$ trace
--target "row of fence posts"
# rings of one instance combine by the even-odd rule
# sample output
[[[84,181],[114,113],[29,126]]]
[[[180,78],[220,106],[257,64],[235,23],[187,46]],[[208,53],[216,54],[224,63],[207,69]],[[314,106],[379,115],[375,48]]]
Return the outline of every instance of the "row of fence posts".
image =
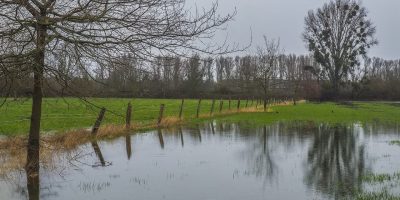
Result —
[[[91,131],[92,135],[96,135],[103,120],[106,112],[106,108],[102,107],[96,120],[93,126]],[[274,105],[287,101],[287,99],[282,100],[282,99],[277,100],[275,99],[265,100],[258,99],[257,98],[255,107],[258,109],[258,106],[263,104],[264,111],[268,110],[267,109],[267,104]],[[126,122],[126,129],[130,129],[131,127],[132,113],[132,107],[131,103],[128,103],[125,122]],[[161,104],[160,107],[159,116],[157,120],[157,126],[161,126],[162,121],[164,116],[165,104]],[[184,107],[184,102],[186,101],[182,98],[181,103],[179,110],[179,119],[182,119]],[[196,118],[199,118],[200,116],[201,105],[202,99],[199,99],[198,101],[196,113]],[[211,109],[210,111],[210,115],[211,117],[214,113],[215,104],[216,100],[212,99]],[[224,103],[223,99],[220,99],[219,110],[220,114],[222,112]],[[237,101],[237,111],[240,111],[241,101],[240,97]],[[231,98],[229,98],[228,101],[228,110],[231,110]],[[249,100],[250,99],[246,99],[245,108],[248,108]],[[251,100],[251,105],[249,106],[253,106],[254,99]]]

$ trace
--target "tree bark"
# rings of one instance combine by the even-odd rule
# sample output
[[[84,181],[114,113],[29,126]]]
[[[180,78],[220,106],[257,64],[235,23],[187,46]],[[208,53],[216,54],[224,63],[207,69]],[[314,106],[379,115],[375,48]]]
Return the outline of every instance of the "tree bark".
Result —
[[[45,26],[41,25],[38,25],[37,32],[37,38],[36,45],[37,43],[36,52],[37,50],[34,60],[35,60],[33,68],[34,78],[32,100],[32,106],[30,127],[28,143],[27,154],[27,158],[26,169],[27,173],[31,176],[39,175],[39,161],[40,139],[40,126],[41,122],[42,102],[42,96],[43,98],[42,89],[43,81],[44,65],[46,30]]]
[[[263,109],[264,107],[264,112],[268,111],[267,110],[267,99],[265,96],[264,101],[264,106]]]

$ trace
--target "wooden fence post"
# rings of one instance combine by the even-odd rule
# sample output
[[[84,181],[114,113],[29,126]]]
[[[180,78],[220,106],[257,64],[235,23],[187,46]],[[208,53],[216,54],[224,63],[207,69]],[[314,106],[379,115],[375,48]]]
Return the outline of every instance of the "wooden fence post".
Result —
[[[239,112],[240,108],[240,99],[239,97],[237,104],[237,109]]]
[[[228,109],[231,110],[231,97],[229,97],[229,102]]]
[[[101,124],[101,123],[103,120],[106,110],[104,107],[103,107],[100,112],[96,121],[92,129],[92,135],[96,135],[99,128]]]
[[[165,108],[165,104],[161,104],[160,107],[159,117],[158,120],[157,125],[160,126],[163,118],[164,108]]]
[[[199,118],[200,108],[202,99],[200,98],[198,102],[197,110],[196,117],[197,118]]]
[[[210,116],[212,116],[213,115],[215,103],[215,98],[214,100],[213,98],[211,107]]]
[[[221,98],[220,102],[219,113],[221,113],[223,108],[223,99]]]
[[[265,97],[264,102],[264,112],[268,111],[267,110],[267,101]]]
[[[184,99],[182,99],[180,109],[179,115],[179,119],[182,119],[183,108],[184,104]]]
[[[126,129],[130,129],[131,127],[131,122],[132,110],[132,106],[130,102],[129,102],[127,107],[126,118]]]
[[[245,107],[246,109],[248,106],[248,101],[249,101],[247,97]]]

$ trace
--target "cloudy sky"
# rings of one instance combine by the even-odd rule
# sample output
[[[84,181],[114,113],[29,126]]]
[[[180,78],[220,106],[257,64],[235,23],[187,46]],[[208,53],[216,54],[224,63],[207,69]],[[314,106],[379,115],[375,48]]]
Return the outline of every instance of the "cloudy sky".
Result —
[[[308,10],[320,7],[329,0],[218,0],[220,13],[222,14],[231,12],[236,9],[237,13],[235,20],[229,23],[227,32],[218,33],[215,40],[223,40],[227,35],[230,42],[238,42],[244,45],[248,44],[252,34],[253,38],[252,47],[248,51],[254,51],[255,46],[262,44],[262,36],[265,35],[271,38],[280,38],[282,47],[284,48],[286,53],[291,53],[302,54],[307,53],[305,46],[301,38],[301,34],[304,29],[304,18]],[[372,48],[369,52],[369,56],[377,56],[389,59],[400,58],[400,0],[363,0],[363,5],[368,9],[370,18],[377,28],[377,37],[379,41],[379,45]],[[216,0],[192,0],[188,4],[194,3],[199,7],[206,7]]]

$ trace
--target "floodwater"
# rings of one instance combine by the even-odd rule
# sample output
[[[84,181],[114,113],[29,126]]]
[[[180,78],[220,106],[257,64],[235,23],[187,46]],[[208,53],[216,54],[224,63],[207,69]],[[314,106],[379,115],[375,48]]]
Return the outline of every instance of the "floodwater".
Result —
[[[280,199],[339,199],[350,198],[358,191],[372,190],[376,187],[363,182],[363,177],[371,173],[392,173],[400,171],[400,146],[388,144],[391,140],[400,140],[400,127],[395,125],[387,126],[378,123],[362,125],[354,124],[345,126],[324,124],[292,122],[281,122],[267,126],[251,127],[244,123],[234,124],[214,123],[189,127],[151,131],[144,133],[130,135],[109,141],[100,141],[86,144],[72,151],[61,153],[54,158],[56,164],[52,167],[41,167],[40,180],[27,185],[25,174],[21,172],[16,172],[0,179],[0,199],[9,200],[19,199],[42,200],[124,199],[157,200],[205,200]],[[400,193],[399,187],[386,188],[395,194]]]

